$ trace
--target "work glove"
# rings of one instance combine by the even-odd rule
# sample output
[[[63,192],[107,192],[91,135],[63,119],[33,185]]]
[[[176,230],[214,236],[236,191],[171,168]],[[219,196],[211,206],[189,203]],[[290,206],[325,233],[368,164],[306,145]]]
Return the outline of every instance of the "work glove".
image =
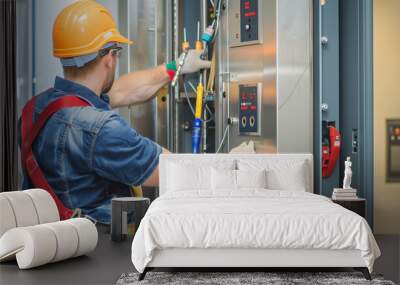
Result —
[[[253,141],[249,141],[247,144],[247,142],[243,142],[243,143],[236,147],[231,149],[230,153],[235,154],[254,154],[256,153],[255,148],[255,146]]]
[[[198,72],[203,69],[210,69],[211,65],[211,61],[202,60],[201,57],[202,53],[203,55],[203,51],[196,50],[192,49],[190,49],[187,55],[181,70],[181,74],[188,74]],[[179,58],[177,62],[177,63],[181,62],[181,61],[184,56],[183,52]]]

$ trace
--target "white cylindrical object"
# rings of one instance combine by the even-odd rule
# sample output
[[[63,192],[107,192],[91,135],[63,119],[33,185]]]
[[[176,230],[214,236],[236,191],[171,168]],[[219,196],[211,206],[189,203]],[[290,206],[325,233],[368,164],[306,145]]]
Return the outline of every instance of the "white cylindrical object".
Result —
[[[20,269],[27,269],[39,266],[51,262],[56,254],[57,242],[56,237],[52,230],[41,225],[37,225],[35,226],[14,228],[5,233],[0,240],[0,260],[3,259],[7,260],[14,255],[16,255],[17,262]]]
[[[56,262],[73,257],[78,249],[78,234],[74,227],[69,223],[65,221],[50,223],[41,226],[51,229],[54,233],[56,237],[57,243],[57,247],[55,256],[51,262]]]
[[[48,192],[42,189],[30,189],[28,190],[22,191],[30,196],[35,206],[39,221],[39,224],[51,223],[54,222],[59,221],[59,215],[57,207],[54,200]]]
[[[16,255],[19,268],[26,269],[43,265],[49,263],[54,257],[56,253],[57,247],[57,242],[55,234],[49,229],[40,225],[29,227],[19,229],[22,231],[30,232],[24,236],[25,244],[24,250],[20,252]]]
[[[0,195],[0,238],[6,232],[11,229],[16,227],[16,222],[14,213],[12,208],[8,199]]]
[[[98,233],[96,228],[94,224],[90,220],[83,218],[75,218],[64,221],[74,226],[77,231],[78,235],[78,248],[74,256],[75,257],[82,255],[94,250],[96,248],[98,240]]]
[[[20,269],[27,269],[43,265],[51,262],[55,262],[85,254],[91,251],[96,247],[98,239],[98,235],[96,227],[90,220],[83,218],[77,218],[64,221],[26,227],[19,227],[8,230],[0,239],[0,261],[4,261],[16,258]]]
[[[0,194],[9,201],[14,213],[17,227],[22,227],[31,226],[39,224],[38,216],[33,201],[28,194],[24,193],[24,191],[15,191],[11,192],[4,192]]]

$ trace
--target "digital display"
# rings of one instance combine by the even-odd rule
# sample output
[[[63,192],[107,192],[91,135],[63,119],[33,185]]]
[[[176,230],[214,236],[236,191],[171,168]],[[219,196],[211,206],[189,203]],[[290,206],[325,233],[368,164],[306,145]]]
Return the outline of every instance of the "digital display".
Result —
[[[244,1],[244,9],[246,10],[245,13],[245,17],[252,17],[257,15],[257,11],[252,10],[252,6],[253,7],[256,5],[252,5],[252,1],[246,0],[248,1]]]
[[[247,135],[259,135],[259,92],[258,88],[259,88],[257,84],[253,85],[240,85],[239,88],[239,133]]]

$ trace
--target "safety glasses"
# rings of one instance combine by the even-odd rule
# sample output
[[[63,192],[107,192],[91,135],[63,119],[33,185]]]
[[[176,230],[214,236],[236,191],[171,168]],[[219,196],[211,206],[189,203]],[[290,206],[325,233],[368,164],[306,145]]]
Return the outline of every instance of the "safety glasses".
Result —
[[[101,50],[98,52],[98,56],[101,57],[105,56],[106,55],[111,51],[113,56],[121,57],[120,56],[121,52],[123,48],[116,44]]]

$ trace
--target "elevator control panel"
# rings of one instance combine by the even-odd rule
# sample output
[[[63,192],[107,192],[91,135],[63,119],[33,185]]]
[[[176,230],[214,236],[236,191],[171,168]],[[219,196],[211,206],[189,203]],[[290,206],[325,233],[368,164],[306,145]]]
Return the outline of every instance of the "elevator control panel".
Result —
[[[259,37],[259,33],[258,6],[258,0],[241,0],[240,15],[241,42],[243,43],[247,42],[258,41]]]
[[[387,160],[387,182],[400,182],[400,119],[396,120],[392,119],[393,120],[387,120]]]
[[[260,131],[261,123],[260,119],[261,109],[261,101],[262,87],[259,83],[257,84],[239,85],[239,131],[240,135],[244,135],[257,136],[261,135]]]
[[[228,9],[229,33],[229,43],[230,47],[235,47],[251,45],[258,44],[262,43],[262,18],[261,7],[263,1],[259,0],[233,0],[229,2]]]

